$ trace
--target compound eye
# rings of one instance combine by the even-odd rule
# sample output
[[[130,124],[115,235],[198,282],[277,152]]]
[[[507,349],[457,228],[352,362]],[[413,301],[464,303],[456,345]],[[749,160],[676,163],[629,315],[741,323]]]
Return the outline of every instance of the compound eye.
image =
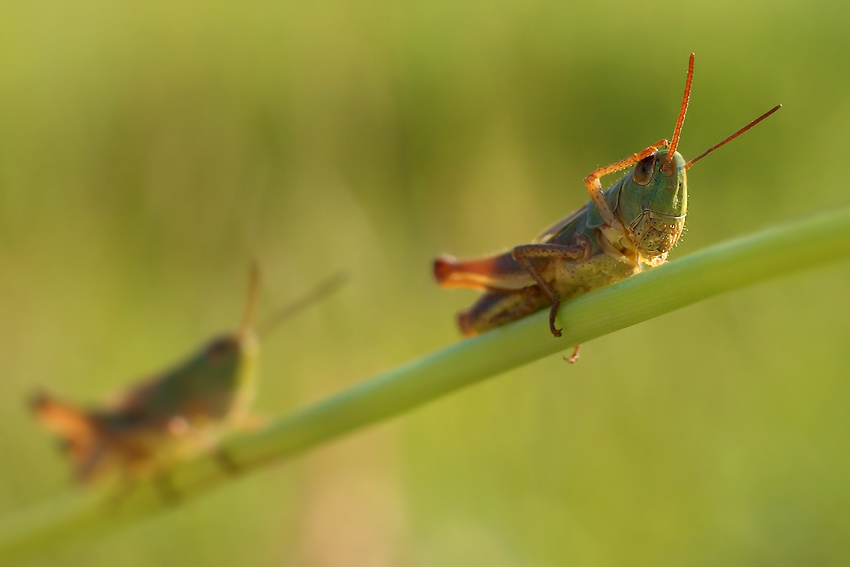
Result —
[[[657,155],[658,154],[654,154],[647,157],[640,161],[635,167],[633,174],[634,182],[642,186],[646,186],[651,179],[654,171]]]

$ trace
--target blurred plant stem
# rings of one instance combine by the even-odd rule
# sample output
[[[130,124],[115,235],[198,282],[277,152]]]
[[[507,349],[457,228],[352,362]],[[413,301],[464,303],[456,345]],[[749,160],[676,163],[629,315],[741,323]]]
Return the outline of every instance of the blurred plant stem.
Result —
[[[850,255],[850,208],[722,243],[611,286],[590,293],[562,305],[559,318],[564,334],[559,340],[549,334],[546,310],[520,321],[437,351],[280,419],[262,431],[229,439],[224,448],[242,473],[269,462],[293,456],[339,436],[396,415],[477,382],[573,346],[713,296],[782,275],[815,267]],[[3,519],[0,523],[0,560],[4,564],[13,557],[36,554],[49,547],[100,534],[174,508],[175,502],[163,498],[154,481],[142,483],[117,505],[110,505],[108,493],[76,492]],[[209,455],[176,465],[169,475],[171,488],[184,502],[237,475],[224,469]],[[566,376],[571,367],[554,363]],[[400,320],[401,331],[410,322]]]

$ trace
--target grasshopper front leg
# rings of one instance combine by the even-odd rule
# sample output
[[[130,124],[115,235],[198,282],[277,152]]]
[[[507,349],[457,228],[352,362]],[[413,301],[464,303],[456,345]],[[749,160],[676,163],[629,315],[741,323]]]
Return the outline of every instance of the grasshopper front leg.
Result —
[[[557,259],[567,260],[575,262],[587,257],[590,250],[590,244],[587,238],[583,237],[570,245],[551,243],[532,244],[518,246],[513,249],[512,255],[515,260],[526,269],[541,289],[545,292],[552,302],[549,318],[550,330],[555,337],[561,337],[561,329],[555,328],[555,320],[560,304],[560,297],[558,293],[543,277],[533,262],[534,259],[552,260]]]
[[[584,180],[591,198],[607,226],[611,227],[615,226],[616,219],[605,198],[600,179],[605,175],[625,169],[647,157],[655,153],[660,146],[669,146],[669,142],[665,139],[663,139],[650,146],[640,152],[636,153],[629,157],[609,165],[597,169],[590,173]]]

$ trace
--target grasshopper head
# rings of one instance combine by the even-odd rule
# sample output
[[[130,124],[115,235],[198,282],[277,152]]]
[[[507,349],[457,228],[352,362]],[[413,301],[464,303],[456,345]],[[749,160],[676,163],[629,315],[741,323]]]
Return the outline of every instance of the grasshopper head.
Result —
[[[683,230],[687,208],[687,170],[705,156],[739,136],[778,110],[782,105],[776,106],[687,163],[675,149],[687,102],[688,88],[673,142],[667,150],[660,150],[637,163],[632,171],[622,180],[617,207],[619,216],[628,233],[630,239],[642,257],[649,260],[663,256],[676,244]]]
[[[693,52],[689,58],[688,70],[682,103],[671,142],[665,142],[667,149],[648,156],[637,163],[622,185],[618,206],[621,219],[628,233],[629,238],[641,256],[646,260],[663,259],[677,242],[683,230],[687,208],[686,165],[681,155],[676,151],[687,111],[693,77],[694,57]]]
[[[189,405],[196,405],[207,418],[221,419],[229,415],[231,411],[246,408],[252,401],[255,391],[255,369],[258,356],[258,342],[254,334],[243,331],[234,335],[227,335],[214,339],[204,348],[196,359],[197,371],[193,374],[199,377],[195,390],[190,396],[194,398]]]
[[[236,334],[228,334],[214,338],[184,361],[155,379],[132,386],[111,405],[111,414],[128,416],[143,416],[141,425],[162,424],[168,425],[174,417],[181,417],[197,428],[218,424],[226,419],[239,407],[250,402],[253,392],[255,361],[257,357],[257,346],[255,338]]]
[[[667,149],[659,151],[639,161],[629,175],[622,180],[617,207],[620,219],[628,232],[628,237],[643,258],[649,260],[664,258],[681,236],[687,211],[687,180],[686,171],[699,160],[740,135],[778,110],[782,105],[776,106],[730,136],[718,143],[687,163],[676,150],[686,115],[693,77],[694,57],[693,52],[689,59],[688,71],[682,103],[671,142],[665,142]]]
[[[681,236],[687,211],[687,179],[684,160],[680,154],[674,151],[667,168],[668,150],[661,150],[639,162],[625,179],[621,189],[618,206],[620,217],[629,234],[630,239],[642,256],[648,259],[656,258],[669,252]]]

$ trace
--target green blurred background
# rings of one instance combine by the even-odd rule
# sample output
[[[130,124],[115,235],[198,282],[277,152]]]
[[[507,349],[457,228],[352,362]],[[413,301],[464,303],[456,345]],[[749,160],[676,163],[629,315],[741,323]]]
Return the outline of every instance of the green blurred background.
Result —
[[[691,170],[688,230],[671,259],[784,220],[848,205],[845,163],[850,125],[850,9],[833,2],[579,3],[542,1],[245,3],[233,1],[116,3],[4,2],[0,26],[0,515],[13,513],[68,491],[68,469],[25,409],[24,398],[41,385],[87,403],[182,357],[207,337],[238,322],[249,262],[256,257],[264,268],[264,310],[270,312],[340,268],[354,276],[346,290],[283,327],[265,346],[258,409],[272,416],[296,408],[459,339],[453,314],[475,300],[474,292],[439,290],[432,281],[429,262],[437,253],[479,254],[528,241],[538,230],[587,201],[582,176],[672,134],[690,52],[696,52],[694,89],[679,151],[691,158],[776,103],[783,111]],[[200,501],[121,533],[61,550],[25,565],[228,566],[847,564],[850,560],[849,266],[847,262],[708,301],[586,344],[577,366],[553,356],[228,485]]]

